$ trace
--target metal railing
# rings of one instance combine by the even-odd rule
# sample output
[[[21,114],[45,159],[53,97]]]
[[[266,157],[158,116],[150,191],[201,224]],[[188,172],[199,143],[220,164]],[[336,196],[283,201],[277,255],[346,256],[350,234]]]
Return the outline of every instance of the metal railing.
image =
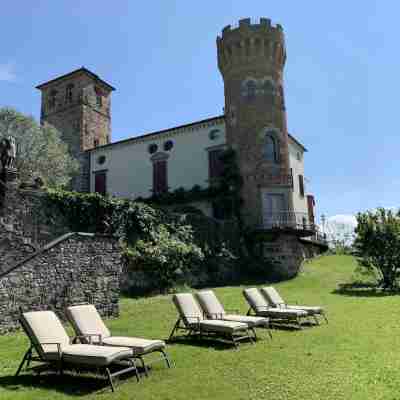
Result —
[[[316,231],[316,227],[314,223],[310,223],[308,213],[300,212],[283,211],[281,212],[272,213],[264,215],[263,224],[264,229],[292,229],[299,230]]]
[[[306,237],[305,239],[315,242],[316,242],[328,245],[327,235],[326,234],[321,232],[318,226],[315,226],[315,230],[313,234],[313,235]]]

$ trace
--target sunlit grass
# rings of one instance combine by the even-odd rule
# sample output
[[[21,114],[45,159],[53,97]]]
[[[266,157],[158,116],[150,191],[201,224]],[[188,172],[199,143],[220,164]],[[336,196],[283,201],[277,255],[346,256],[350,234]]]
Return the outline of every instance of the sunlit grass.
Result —
[[[167,347],[175,366],[169,370],[162,364],[154,364],[150,377],[137,384],[133,377],[118,383],[116,392],[112,394],[100,380],[89,377],[74,376],[58,377],[46,375],[40,378],[26,373],[15,379],[13,375],[28,344],[23,334],[18,334],[0,337],[0,399],[64,399],[83,396],[87,398],[124,399],[271,399],[397,399],[400,382],[399,296],[369,296],[368,292],[341,294],[335,293],[338,285],[352,280],[355,263],[353,258],[346,256],[326,256],[306,264],[304,270],[298,278],[276,285],[286,301],[308,305],[322,305],[326,307],[330,323],[298,331],[274,330],[272,342],[262,331],[262,339],[256,345],[242,344],[238,351],[220,346],[215,342],[207,341],[205,345],[183,340]],[[176,312],[168,295],[137,299],[121,299],[121,318],[107,322],[114,335],[132,335],[153,338],[167,338],[176,319]],[[227,308],[239,308],[244,314],[248,309],[241,293],[242,287],[224,287],[216,289],[216,293]]]

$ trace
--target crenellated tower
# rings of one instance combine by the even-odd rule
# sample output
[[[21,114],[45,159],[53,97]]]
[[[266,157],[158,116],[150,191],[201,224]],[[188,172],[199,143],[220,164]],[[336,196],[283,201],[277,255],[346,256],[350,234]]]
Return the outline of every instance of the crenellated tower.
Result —
[[[262,225],[268,208],[286,210],[290,210],[292,206],[291,191],[292,180],[290,175],[287,126],[283,84],[283,73],[286,57],[284,34],[281,25],[272,26],[270,19],[262,18],[258,23],[254,23],[248,18],[239,21],[239,26],[234,28],[229,25],[222,30],[222,35],[217,38],[218,66],[224,81],[226,128],[227,144],[237,151],[240,170],[244,181],[242,196],[244,200],[243,213],[247,223],[254,225]]]

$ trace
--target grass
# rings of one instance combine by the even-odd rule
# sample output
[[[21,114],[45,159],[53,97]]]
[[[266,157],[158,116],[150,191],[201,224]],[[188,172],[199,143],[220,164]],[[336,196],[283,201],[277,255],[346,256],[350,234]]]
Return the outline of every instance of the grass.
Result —
[[[227,399],[366,399],[399,399],[398,391],[400,384],[399,296],[370,295],[368,290],[338,293],[337,289],[340,284],[351,282],[354,276],[355,260],[347,256],[325,256],[306,264],[303,272],[298,278],[277,285],[284,298],[289,302],[297,301],[303,304],[326,306],[330,323],[300,331],[274,330],[272,341],[261,331],[262,339],[256,345],[242,344],[238,351],[224,347],[213,341],[207,341],[202,344],[185,340],[167,347],[175,366],[168,371],[163,364],[155,364],[149,378],[143,380],[138,385],[133,377],[117,382],[117,390],[113,395],[99,380],[89,376],[67,376],[62,378],[52,375],[40,377],[24,374],[15,379],[13,375],[28,343],[22,333],[0,337],[0,400],[37,399],[70,399],[78,397],[112,399],[206,399],[210,398]],[[121,299],[121,318],[107,322],[114,334],[131,335],[159,338],[167,337],[177,317],[169,296],[159,296],[150,298],[132,299]],[[226,308],[238,308],[245,314],[247,308],[239,287],[225,287],[215,289]]]

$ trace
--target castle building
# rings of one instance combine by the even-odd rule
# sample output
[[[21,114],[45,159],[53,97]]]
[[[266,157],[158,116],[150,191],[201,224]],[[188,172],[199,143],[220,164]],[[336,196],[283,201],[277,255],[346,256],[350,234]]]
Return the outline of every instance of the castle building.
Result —
[[[286,57],[284,34],[281,25],[272,25],[270,20],[263,18],[253,24],[250,19],[239,20],[239,27],[226,26],[217,38],[218,66],[224,82],[225,104],[225,114],[111,143],[111,94],[114,88],[89,70],[82,68],[37,86],[42,93],[41,122],[51,124],[60,130],[71,151],[81,162],[81,174],[74,182],[75,189],[129,198],[145,197],[182,188],[190,190],[196,185],[207,188],[221,173],[221,153],[229,147],[236,151],[239,170],[244,182],[241,195],[243,202],[242,213],[246,223],[250,226],[264,229],[293,229],[301,236],[310,236],[314,231],[314,197],[306,193],[304,174],[304,157],[307,150],[287,129],[283,74]],[[211,200],[203,200],[190,204],[200,209],[207,215],[219,218],[223,217]]]

